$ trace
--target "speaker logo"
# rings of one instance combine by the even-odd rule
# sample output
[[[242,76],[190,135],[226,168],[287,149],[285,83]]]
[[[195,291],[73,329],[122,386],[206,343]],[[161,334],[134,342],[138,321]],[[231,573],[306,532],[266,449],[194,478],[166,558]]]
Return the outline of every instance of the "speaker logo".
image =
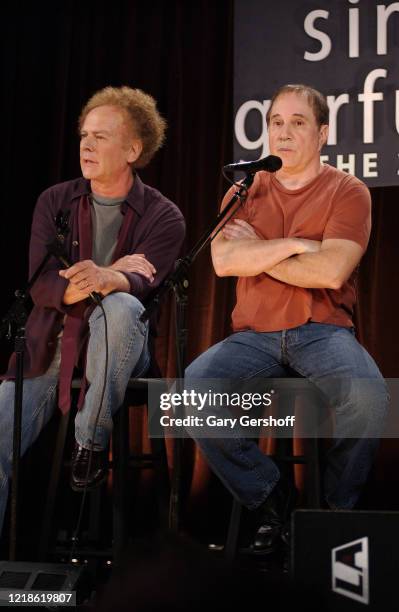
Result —
[[[332,590],[335,592],[362,603],[369,604],[369,546],[368,537],[364,537],[332,549]]]

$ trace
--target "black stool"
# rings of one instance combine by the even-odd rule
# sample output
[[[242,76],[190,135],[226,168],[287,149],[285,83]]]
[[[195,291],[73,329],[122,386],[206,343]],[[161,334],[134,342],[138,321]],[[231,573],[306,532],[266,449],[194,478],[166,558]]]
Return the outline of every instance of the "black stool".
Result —
[[[97,551],[99,557],[112,555],[114,563],[119,563],[128,540],[128,489],[127,485],[129,468],[148,469],[154,469],[160,522],[163,526],[168,527],[169,498],[170,494],[169,475],[165,442],[165,438],[151,438],[151,453],[131,455],[129,447],[129,430],[130,406],[139,406],[147,404],[148,386],[156,384],[164,386],[164,381],[151,378],[131,378],[128,383],[123,403],[114,417],[114,425],[112,437],[112,460],[109,464],[113,471],[113,488],[112,505],[113,539],[112,550]],[[62,416],[57,434],[56,447],[51,472],[42,524],[41,535],[39,545],[39,560],[45,561],[50,552],[50,542],[53,525],[56,496],[63,462],[67,432],[70,419],[70,412]],[[99,530],[99,515],[101,499],[101,487],[89,493],[91,497],[90,512],[90,529],[91,535],[94,540]],[[81,379],[73,379],[72,384],[72,389],[79,390],[81,385]]]

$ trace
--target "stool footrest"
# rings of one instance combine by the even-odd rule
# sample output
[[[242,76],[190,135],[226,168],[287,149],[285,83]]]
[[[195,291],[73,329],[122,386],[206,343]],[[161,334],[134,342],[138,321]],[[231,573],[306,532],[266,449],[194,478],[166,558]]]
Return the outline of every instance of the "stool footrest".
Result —
[[[286,463],[304,464],[309,462],[309,459],[307,458],[303,455],[280,455],[276,456],[271,456],[272,459],[280,461]]]

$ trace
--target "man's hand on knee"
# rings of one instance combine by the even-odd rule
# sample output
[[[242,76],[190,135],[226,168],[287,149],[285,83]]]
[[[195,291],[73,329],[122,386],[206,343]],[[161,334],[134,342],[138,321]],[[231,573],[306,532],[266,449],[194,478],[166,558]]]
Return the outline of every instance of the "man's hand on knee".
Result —
[[[120,291],[129,292],[130,286],[126,277],[120,272],[110,267],[102,267],[97,265],[91,260],[84,260],[75,264],[68,269],[59,271],[59,275],[69,280],[69,284],[64,294],[63,300],[65,304],[71,304],[86,298],[93,292],[101,293],[104,296],[114,291]]]

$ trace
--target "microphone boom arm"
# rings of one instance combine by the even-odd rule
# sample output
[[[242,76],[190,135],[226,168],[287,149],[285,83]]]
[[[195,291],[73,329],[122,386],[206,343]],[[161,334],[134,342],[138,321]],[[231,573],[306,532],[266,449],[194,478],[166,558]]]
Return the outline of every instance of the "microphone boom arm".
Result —
[[[207,229],[187,255],[180,259],[176,263],[175,270],[167,277],[152,299],[150,303],[142,314],[139,320],[144,321],[148,320],[159,304],[164,295],[172,288],[177,293],[180,291],[187,291],[188,287],[187,271],[200,252],[204,249],[207,244],[212,241],[221,230],[230,218],[235,214],[236,210],[233,210],[229,217],[228,215],[239,199],[242,204],[246,199],[249,187],[253,184],[254,174],[252,173],[247,175],[241,183],[239,187],[225,207],[217,216],[213,224]]]

